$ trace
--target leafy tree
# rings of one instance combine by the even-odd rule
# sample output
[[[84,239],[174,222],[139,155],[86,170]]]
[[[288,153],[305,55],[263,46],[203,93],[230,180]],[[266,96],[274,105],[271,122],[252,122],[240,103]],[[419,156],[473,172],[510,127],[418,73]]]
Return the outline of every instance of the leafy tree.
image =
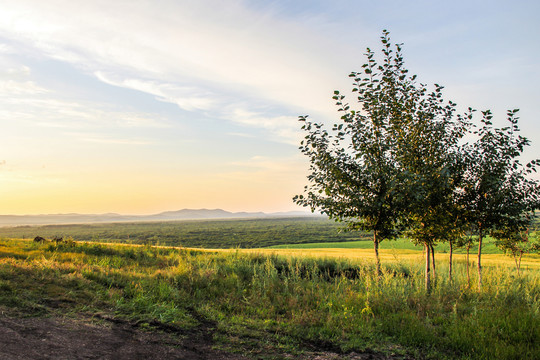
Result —
[[[426,250],[426,289],[430,288],[430,254],[433,259],[433,246],[436,240],[446,239],[452,231],[455,221],[454,193],[460,155],[458,143],[465,133],[468,116],[455,116],[455,104],[451,102],[445,103],[442,94],[442,86],[436,85],[435,90],[429,93],[425,85],[416,83],[416,76],[410,76],[405,68],[400,44],[392,45],[386,30],[381,37],[383,60],[381,64],[377,63],[374,52],[367,48],[367,60],[361,72],[351,72],[350,77],[354,79],[353,91],[358,93],[357,99],[362,108],[353,111],[338,90],[334,92],[334,99],[342,115],[340,123],[334,125],[331,131],[326,130],[323,125],[309,122],[307,116],[299,117],[307,134],[299,149],[310,158],[309,184],[305,188],[306,195],[299,195],[294,198],[295,203],[311,207],[312,211],[318,210],[336,220],[347,222],[348,228],[373,231],[377,270],[380,274],[378,250],[380,240],[393,238],[402,230],[405,224],[409,227],[408,234],[418,243],[423,244]]]
[[[354,80],[353,92],[358,92],[357,99],[361,110],[352,110],[339,91],[335,91],[333,98],[342,114],[340,122],[329,131],[320,124],[309,122],[307,116],[299,117],[307,134],[301,144],[300,149],[310,160],[309,185],[305,185],[305,195],[296,195],[293,200],[298,204],[310,207],[312,211],[318,210],[333,219],[347,223],[348,229],[372,231],[377,271],[379,275],[381,271],[378,249],[381,241],[394,238],[399,234],[403,204],[401,195],[402,181],[395,150],[396,133],[407,115],[404,109],[411,90],[410,84],[412,80],[407,75],[407,70],[403,68],[403,60],[400,46],[396,44],[396,54],[392,50],[388,32],[384,30],[381,40],[383,47],[384,60],[382,64],[377,63],[374,52],[367,48],[367,63],[363,65],[363,71],[349,74]]]
[[[414,95],[413,105],[399,133],[396,149],[400,167],[404,173],[405,181],[403,190],[408,200],[406,209],[407,234],[415,243],[424,245],[426,253],[426,268],[425,275],[426,289],[430,291],[430,253],[435,277],[435,267],[434,246],[437,241],[447,241],[459,236],[456,225],[461,217],[460,209],[455,197],[455,190],[461,181],[463,164],[460,142],[467,131],[472,114],[472,109],[466,115],[456,115],[456,104],[452,102],[445,102],[442,93],[443,86],[436,85],[434,92],[428,93],[426,86],[422,84],[410,92]]]
[[[310,172],[304,194],[293,197],[296,203],[321,212],[338,221],[346,222],[348,229],[372,231],[378,274],[382,273],[378,252],[379,243],[385,239],[392,239],[407,228],[407,234],[417,243],[423,244],[426,250],[426,290],[430,289],[430,256],[434,260],[433,247],[436,241],[455,241],[463,236],[465,227],[472,227],[479,238],[478,268],[481,287],[481,252],[483,236],[504,224],[519,225],[524,213],[538,208],[540,193],[538,184],[526,176],[535,169],[536,161],[522,167],[517,158],[529,143],[526,138],[514,135],[518,132],[516,110],[508,112],[511,126],[500,129],[492,128],[490,111],[483,112],[482,127],[476,133],[479,139],[471,145],[462,145],[462,140],[469,130],[473,114],[472,108],[465,115],[456,115],[456,104],[444,100],[441,86],[435,84],[435,90],[429,93],[425,85],[416,83],[416,76],[410,76],[405,68],[400,44],[392,45],[386,30],[381,37],[383,61],[378,63],[373,52],[368,47],[363,71],[350,73],[360,108],[356,110],[351,108],[339,91],[335,91],[333,97],[341,115],[340,121],[328,131],[322,124],[309,121],[307,116],[301,116],[302,128],[307,133],[299,148],[310,160]]]
[[[386,30],[381,37],[383,60],[381,64],[377,63],[373,52],[368,48],[366,55],[368,60],[361,72],[351,72],[350,77],[354,79],[353,92],[358,93],[357,99],[362,108],[353,111],[338,90],[334,92],[334,99],[342,115],[340,123],[334,125],[331,131],[326,130],[323,125],[309,122],[307,116],[299,117],[307,134],[299,149],[310,158],[309,185],[305,187],[306,195],[295,196],[294,201],[299,204],[311,207],[312,211],[318,210],[336,220],[346,222],[349,228],[373,231],[377,270],[380,274],[378,251],[380,240],[393,238],[402,230],[405,224],[409,227],[408,233],[416,242],[424,245],[426,249],[426,289],[430,288],[430,254],[433,259],[433,245],[436,240],[446,239],[455,225],[454,189],[459,173],[458,168],[460,155],[458,143],[465,133],[468,116],[455,116],[455,104],[451,102],[445,103],[442,94],[442,86],[436,85],[435,90],[429,93],[425,85],[416,83],[416,76],[410,76],[405,68],[400,44],[392,45]]]
[[[506,253],[511,255],[514,259],[519,276],[521,265],[521,259],[524,254],[529,253],[538,252],[540,249],[540,244],[536,235],[530,236],[529,232],[530,216],[525,216],[526,219],[519,223],[508,224],[492,232],[491,234],[496,240],[494,244]]]
[[[371,50],[366,51],[368,62],[363,65],[363,71],[349,74],[354,80],[353,92],[357,92],[361,110],[352,110],[338,91],[333,95],[342,114],[340,124],[335,124],[331,133],[324,129],[321,124],[314,124],[301,117],[308,134],[301,146],[301,151],[311,159],[310,185],[306,187],[307,196],[297,196],[294,200],[301,205],[309,206],[341,221],[346,221],[350,227],[374,231],[374,245],[379,273],[378,244],[382,239],[394,237],[405,223],[409,227],[407,232],[415,242],[423,244],[426,250],[426,288],[430,289],[430,254],[434,261],[433,246],[436,240],[446,239],[454,227],[456,214],[453,198],[455,185],[459,178],[460,150],[458,145],[466,130],[468,116],[455,116],[455,104],[451,102],[445,103],[442,94],[442,86],[436,85],[435,90],[430,93],[425,85],[416,83],[416,76],[409,76],[404,64],[400,44],[392,46],[388,32],[384,30],[382,38],[384,60],[382,64],[377,63]]]
[[[518,109],[508,111],[508,119],[510,126],[502,128],[494,128],[491,121],[493,116],[489,110],[483,112],[482,127],[474,133],[479,137],[468,149],[466,153],[467,158],[463,184],[461,191],[461,202],[466,210],[468,220],[478,237],[478,286],[482,287],[482,268],[481,264],[482,242],[485,235],[496,229],[502,230],[507,229],[514,231],[527,225],[527,212],[534,216],[534,210],[539,208],[540,200],[540,186],[538,182],[528,177],[531,172],[536,171],[537,160],[533,160],[524,166],[520,164],[519,157],[530,142],[527,138],[516,134],[519,130],[517,113]]]

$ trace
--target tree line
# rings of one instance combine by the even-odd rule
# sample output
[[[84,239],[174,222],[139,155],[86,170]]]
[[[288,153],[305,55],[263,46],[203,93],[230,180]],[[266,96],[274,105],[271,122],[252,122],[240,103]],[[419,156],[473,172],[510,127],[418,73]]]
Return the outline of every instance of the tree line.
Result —
[[[378,251],[380,242],[404,235],[425,248],[425,285],[428,292],[432,285],[431,270],[435,271],[434,245],[438,242],[448,242],[450,246],[450,260],[449,277],[452,278],[452,251],[457,246],[470,246],[472,241],[478,241],[477,263],[479,289],[482,284],[482,243],[487,234],[495,237],[500,247],[521,258],[520,252],[531,250],[528,231],[536,210],[540,208],[540,184],[529,175],[536,170],[538,159],[522,164],[519,159],[530,140],[519,134],[518,109],[509,110],[507,114],[508,126],[494,127],[491,110],[481,111],[480,120],[473,108],[458,114],[456,103],[444,99],[442,86],[435,84],[431,90],[405,68],[401,44],[392,44],[388,31],[384,30],[381,38],[383,59],[377,60],[375,52],[368,48],[362,70],[349,75],[353,82],[353,92],[359,107],[355,110],[338,90],[333,96],[340,114],[340,121],[329,128],[309,120],[307,115],[299,118],[306,134],[299,148],[310,160],[308,181],[303,194],[294,197],[294,201],[346,224],[348,229],[372,231],[377,273],[382,273]]]

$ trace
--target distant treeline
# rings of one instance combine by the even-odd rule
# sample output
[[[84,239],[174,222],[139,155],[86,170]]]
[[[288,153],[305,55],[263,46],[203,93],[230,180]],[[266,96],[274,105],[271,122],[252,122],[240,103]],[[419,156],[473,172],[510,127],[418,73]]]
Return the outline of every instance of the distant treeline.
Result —
[[[77,241],[93,241],[192,247],[209,248],[257,248],[285,244],[296,244],[326,242],[339,242],[364,239],[370,241],[371,235],[367,233],[341,231],[344,225],[323,218],[300,217],[294,218],[205,220],[196,220],[157,222],[112,223],[33,226],[23,226],[4,228],[0,228],[0,237],[31,239],[37,236],[48,238],[59,237],[67,238],[71,237]]]

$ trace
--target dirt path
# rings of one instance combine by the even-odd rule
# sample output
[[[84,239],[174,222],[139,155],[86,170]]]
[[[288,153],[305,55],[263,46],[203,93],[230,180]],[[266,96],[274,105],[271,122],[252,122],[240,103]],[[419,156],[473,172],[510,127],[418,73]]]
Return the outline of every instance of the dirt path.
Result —
[[[209,359],[246,359],[241,356],[219,352],[212,349],[211,337],[199,336],[204,334],[196,332],[193,337],[181,337],[159,332],[142,331],[126,323],[116,322],[103,325],[98,325],[83,321],[55,318],[14,318],[2,317],[0,321],[0,359],[4,360],[26,359],[94,359],[128,360],[137,359],[192,359],[196,360]]]
[[[298,357],[286,354],[259,354],[253,357],[229,353],[213,349],[213,324],[203,320],[200,326],[187,333],[181,333],[163,327],[163,331],[144,331],[138,328],[138,325],[111,318],[104,318],[98,323],[85,319],[79,320],[55,317],[41,317],[21,318],[0,316],[0,360],[39,360],[43,359],[68,360],[88,359],[115,360],[157,359],[162,360],[244,360],[254,358],[276,359],[329,360],[345,359],[352,360],[360,360],[407,359],[401,356],[390,356],[375,352],[342,354],[321,350],[309,351]]]

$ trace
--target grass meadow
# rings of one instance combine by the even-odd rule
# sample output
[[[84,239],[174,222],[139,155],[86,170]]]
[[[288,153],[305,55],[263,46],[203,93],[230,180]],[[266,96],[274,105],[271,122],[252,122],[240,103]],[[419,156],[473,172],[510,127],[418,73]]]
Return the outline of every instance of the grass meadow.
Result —
[[[125,245],[108,245],[84,242],[70,244],[36,243],[25,240],[2,239],[0,243],[0,309],[21,316],[66,315],[116,318],[137,323],[141,328],[189,331],[204,321],[212,323],[215,346],[228,351],[241,353],[255,359],[275,359],[299,356],[310,349],[324,349],[342,354],[369,352],[423,359],[540,359],[540,276],[537,265],[539,258],[528,257],[529,266],[518,276],[510,259],[497,253],[485,264],[482,291],[477,290],[474,270],[469,284],[462,254],[454,263],[454,280],[449,282],[447,254],[440,253],[435,286],[429,295],[424,290],[421,254],[411,249],[386,249],[382,251],[383,277],[376,278],[370,250],[354,248],[215,250]]]
[[[344,226],[322,217],[277,218],[242,219],[186,220],[158,222],[133,222],[55,225],[0,227],[0,237],[32,239],[37,236],[48,238],[70,236],[80,241],[94,241],[119,243],[142,244],[208,248],[260,248],[276,245],[327,242],[339,242],[363,239],[369,239],[369,234],[354,232],[343,232],[339,230]]]

